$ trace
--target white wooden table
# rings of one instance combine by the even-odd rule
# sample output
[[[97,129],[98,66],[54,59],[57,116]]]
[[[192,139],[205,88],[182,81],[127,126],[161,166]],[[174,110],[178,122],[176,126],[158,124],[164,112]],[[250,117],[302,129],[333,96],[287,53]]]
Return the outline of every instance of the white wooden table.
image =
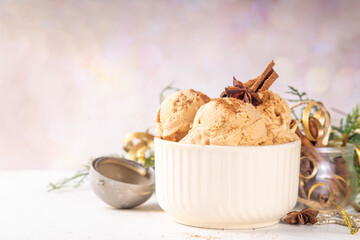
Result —
[[[22,239],[57,240],[74,239],[78,240],[87,239],[99,239],[103,240],[112,239],[120,240],[145,239],[195,239],[199,240],[206,239],[269,239],[273,240],[310,239],[360,239],[360,233],[352,236],[346,227],[336,225],[316,226],[296,226],[281,224],[266,228],[253,230],[213,230],[189,227],[175,223],[158,205],[154,196],[143,205],[131,210],[123,210],[115,209],[105,204],[93,194],[88,183],[79,189],[73,189],[51,192],[47,192],[47,185],[49,181],[55,181],[63,177],[70,176],[73,172],[63,171],[0,171],[0,240]]]

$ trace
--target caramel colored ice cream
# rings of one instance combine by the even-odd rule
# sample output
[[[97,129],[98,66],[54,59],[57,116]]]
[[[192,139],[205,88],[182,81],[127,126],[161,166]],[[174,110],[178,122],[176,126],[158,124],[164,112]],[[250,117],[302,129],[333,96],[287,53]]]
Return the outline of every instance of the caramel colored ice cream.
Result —
[[[267,139],[264,145],[281,144],[290,142],[294,141],[298,139],[297,135],[290,130],[290,123],[292,119],[291,114],[290,108],[286,101],[277,94],[269,90],[264,91],[260,91],[259,94],[260,97],[263,102],[262,104],[256,107],[256,109],[261,115],[265,121],[265,123],[267,130]]]
[[[297,135],[290,130],[290,123],[292,119],[290,108],[286,101],[277,94],[268,90],[279,76],[273,68],[275,64],[272,60],[261,75],[244,83],[233,77],[233,86],[229,86],[221,93],[220,98],[210,100],[210,98],[204,94],[191,89],[178,92],[165,99],[158,110],[156,122],[156,130],[157,136],[166,140],[189,144],[213,145],[234,146],[248,146],[282,144],[292,142],[299,139]]]
[[[192,126],[194,118],[199,108],[206,103],[210,101],[210,98],[206,95],[200,92],[196,91],[192,89],[188,89],[174,93],[165,99],[158,110],[156,120],[156,135],[166,140],[173,141],[179,141],[187,135]]]
[[[210,134],[210,144],[213,145],[236,146],[245,145],[259,145],[267,140],[267,130],[265,126],[265,121],[259,113],[258,113],[253,105],[244,103],[243,101],[233,98],[221,98],[217,99],[214,99],[201,107],[198,111],[195,117],[192,131],[196,131],[198,129],[208,130]]]
[[[188,134],[180,141],[180,143],[191,144],[206,145],[210,145],[210,133],[208,130],[199,128],[198,129],[194,129],[190,130]]]

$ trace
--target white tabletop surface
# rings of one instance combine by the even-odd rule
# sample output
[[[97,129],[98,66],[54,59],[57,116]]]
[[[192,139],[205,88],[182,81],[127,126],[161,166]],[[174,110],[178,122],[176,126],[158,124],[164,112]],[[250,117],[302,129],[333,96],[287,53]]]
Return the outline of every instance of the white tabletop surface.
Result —
[[[99,239],[103,240],[112,239],[120,240],[145,239],[191,239],[202,240],[207,239],[211,240],[232,239],[267,239],[271,240],[312,239],[360,239],[360,233],[351,236],[348,228],[336,225],[310,226],[297,226],[281,224],[266,228],[253,230],[215,230],[189,227],[175,223],[158,205],[154,196],[144,204],[134,209],[128,210],[121,210],[110,207],[97,198],[91,190],[88,182],[79,189],[75,189],[47,192],[47,185],[49,181],[55,181],[72,174],[71,172],[57,171],[0,171],[0,240],[20,239],[58,240],[73,239],[79,240],[86,239]]]

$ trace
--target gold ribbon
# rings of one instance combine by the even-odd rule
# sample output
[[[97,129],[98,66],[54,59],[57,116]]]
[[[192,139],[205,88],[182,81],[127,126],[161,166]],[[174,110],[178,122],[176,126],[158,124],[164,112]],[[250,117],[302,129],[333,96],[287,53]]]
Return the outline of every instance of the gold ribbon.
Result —
[[[325,207],[327,207],[329,202],[333,201],[334,195],[334,194],[331,188],[326,184],[322,182],[321,182],[314,184],[310,189],[308,195],[308,199],[307,199],[310,203],[311,201],[311,195],[316,188],[323,186],[328,190],[330,194],[329,196],[329,200],[326,202]],[[319,210],[318,208],[317,210]]]
[[[313,171],[312,172],[309,176],[306,176],[302,175],[301,171],[300,174],[299,172],[300,177],[306,179],[310,179],[314,177],[315,177],[315,174],[316,176],[318,170],[318,166],[316,160],[314,158],[304,157],[305,156],[301,157],[300,162],[303,159],[307,159],[312,162],[312,163],[314,167]]]
[[[130,133],[125,136],[122,141],[123,148],[127,153],[127,154],[126,158],[130,160],[137,161],[142,164],[145,165],[145,159],[146,161],[145,153],[149,148],[153,150],[154,142],[154,135],[150,134],[146,131],[147,132],[136,132]]]
[[[359,165],[360,167],[360,148],[355,142],[354,144],[356,149],[356,153],[358,157]]]
[[[312,185],[307,195],[307,200],[298,197],[299,202],[303,202],[302,203],[322,212],[327,212],[332,211],[331,209],[325,210],[323,209],[330,207],[330,201],[331,203],[334,199],[334,194],[331,188],[328,184],[321,182]],[[311,196],[315,189],[322,186],[325,187],[329,191],[330,195],[329,194],[329,199],[324,205],[320,203],[319,204],[315,204],[315,202],[311,200]],[[348,202],[351,196],[351,192],[349,182],[345,180],[345,179],[338,175],[335,175],[335,178],[345,183],[347,187],[346,190],[346,195],[344,199],[339,205],[341,206],[345,206]],[[308,159],[312,163],[314,168],[312,172],[309,176],[305,176],[300,173],[300,178],[307,179],[311,179],[316,176],[316,175],[318,171],[318,166],[317,161],[313,158],[305,157],[301,157],[301,159]]]
[[[360,168],[360,147],[355,143],[354,143],[356,151],[357,157],[358,155],[359,166]],[[357,212],[360,212],[360,207],[356,202],[355,200],[352,204],[352,205]],[[360,186],[358,186],[358,189],[360,189]]]
[[[295,133],[298,126],[301,122],[301,118],[300,120],[296,121],[295,125],[291,128],[291,130],[294,134]]]
[[[290,108],[293,109],[301,105],[307,104],[307,105],[302,115],[301,121],[305,135],[310,141],[316,141],[315,146],[328,146],[328,140],[330,135],[331,127],[331,121],[330,114],[326,110],[324,106],[321,102],[309,101],[301,101]],[[313,120],[317,128],[318,132],[316,139],[311,133],[309,121]],[[318,109],[312,117],[311,115],[311,109],[316,106]],[[296,126],[300,123],[298,123],[294,126]]]
[[[334,202],[334,194],[330,186],[325,183],[321,182],[314,184],[310,189],[307,196],[307,200],[298,197],[298,201],[310,207],[320,211],[323,212],[330,212],[333,210],[331,209],[327,209],[325,208],[331,207],[329,203]],[[330,193],[328,201],[324,204],[319,203],[316,201],[311,200],[311,196],[315,189],[322,186],[325,187],[329,192]],[[351,196],[351,192],[349,188],[350,188],[348,182],[341,177],[337,175],[334,176],[341,181],[343,181],[347,186],[346,191],[346,195],[344,199],[339,205],[343,207],[347,204]],[[324,208],[326,209],[325,211]]]
[[[333,201],[332,200],[332,205],[333,205],[340,210],[343,216],[345,223],[349,228],[351,232],[351,234],[354,234],[358,232],[359,230],[359,228],[353,218],[349,216],[349,215],[343,208]]]
[[[359,228],[356,221],[360,222],[360,216],[358,215],[352,214],[348,214],[341,206],[334,202],[330,203],[334,206],[334,210],[331,211],[326,213],[322,212],[318,214],[316,218],[317,222],[314,224],[318,225],[331,224],[336,224],[343,225],[349,227],[351,234],[356,234],[359,230]]]

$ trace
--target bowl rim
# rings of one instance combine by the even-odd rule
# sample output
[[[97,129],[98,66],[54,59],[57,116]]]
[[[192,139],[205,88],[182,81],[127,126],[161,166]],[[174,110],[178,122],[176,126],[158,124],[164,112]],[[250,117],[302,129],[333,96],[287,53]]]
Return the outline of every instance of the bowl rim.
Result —
[[[290,148],[296,146],[301,146],[301,140],[299,139],[295,141],[287,143],[281,144],[268,145],[246,146],[231,146],[213,145],[209,145],[189,144],[174,142],[165,140],[158,137],[155,137],[154,141],[155,143],[155,150],[156,148],[156,144],[159,143],[165,145],[165,144],[182,148],[194,149],[219,150],[252,150],[279,149]]]
[[[154,169],[150,167],[146,168],[150,175],[151,174],[152,175],[152,179],[151,183],[145,184],[136,184],[128,183],[116,180],[103,175],[97,170],[95,166],[97,162],[106,159],[113,159],[119,161],[128,161],[132,163],[133,164],[137,164],[142,167],[144,167],[139,163],[127,159],[116,157],[100,157],[93,160],[90,165],[90,169],[98,175],[107,180],[107,181],[111,181],[116,183],[117,184],[128,186],[141,188],[146,187],[150,187],[155,186],[155,173]]]
[[[353,153],[354,150],[355,152],[355,145],[351,143],[347,143],[346,146],[329,146],[319,147],[315,147],[316,151],[320,152],[321,153],[344,153],[342,152],[349,153]],[[310,148],[308,146],[304,146],[304,149]]]

